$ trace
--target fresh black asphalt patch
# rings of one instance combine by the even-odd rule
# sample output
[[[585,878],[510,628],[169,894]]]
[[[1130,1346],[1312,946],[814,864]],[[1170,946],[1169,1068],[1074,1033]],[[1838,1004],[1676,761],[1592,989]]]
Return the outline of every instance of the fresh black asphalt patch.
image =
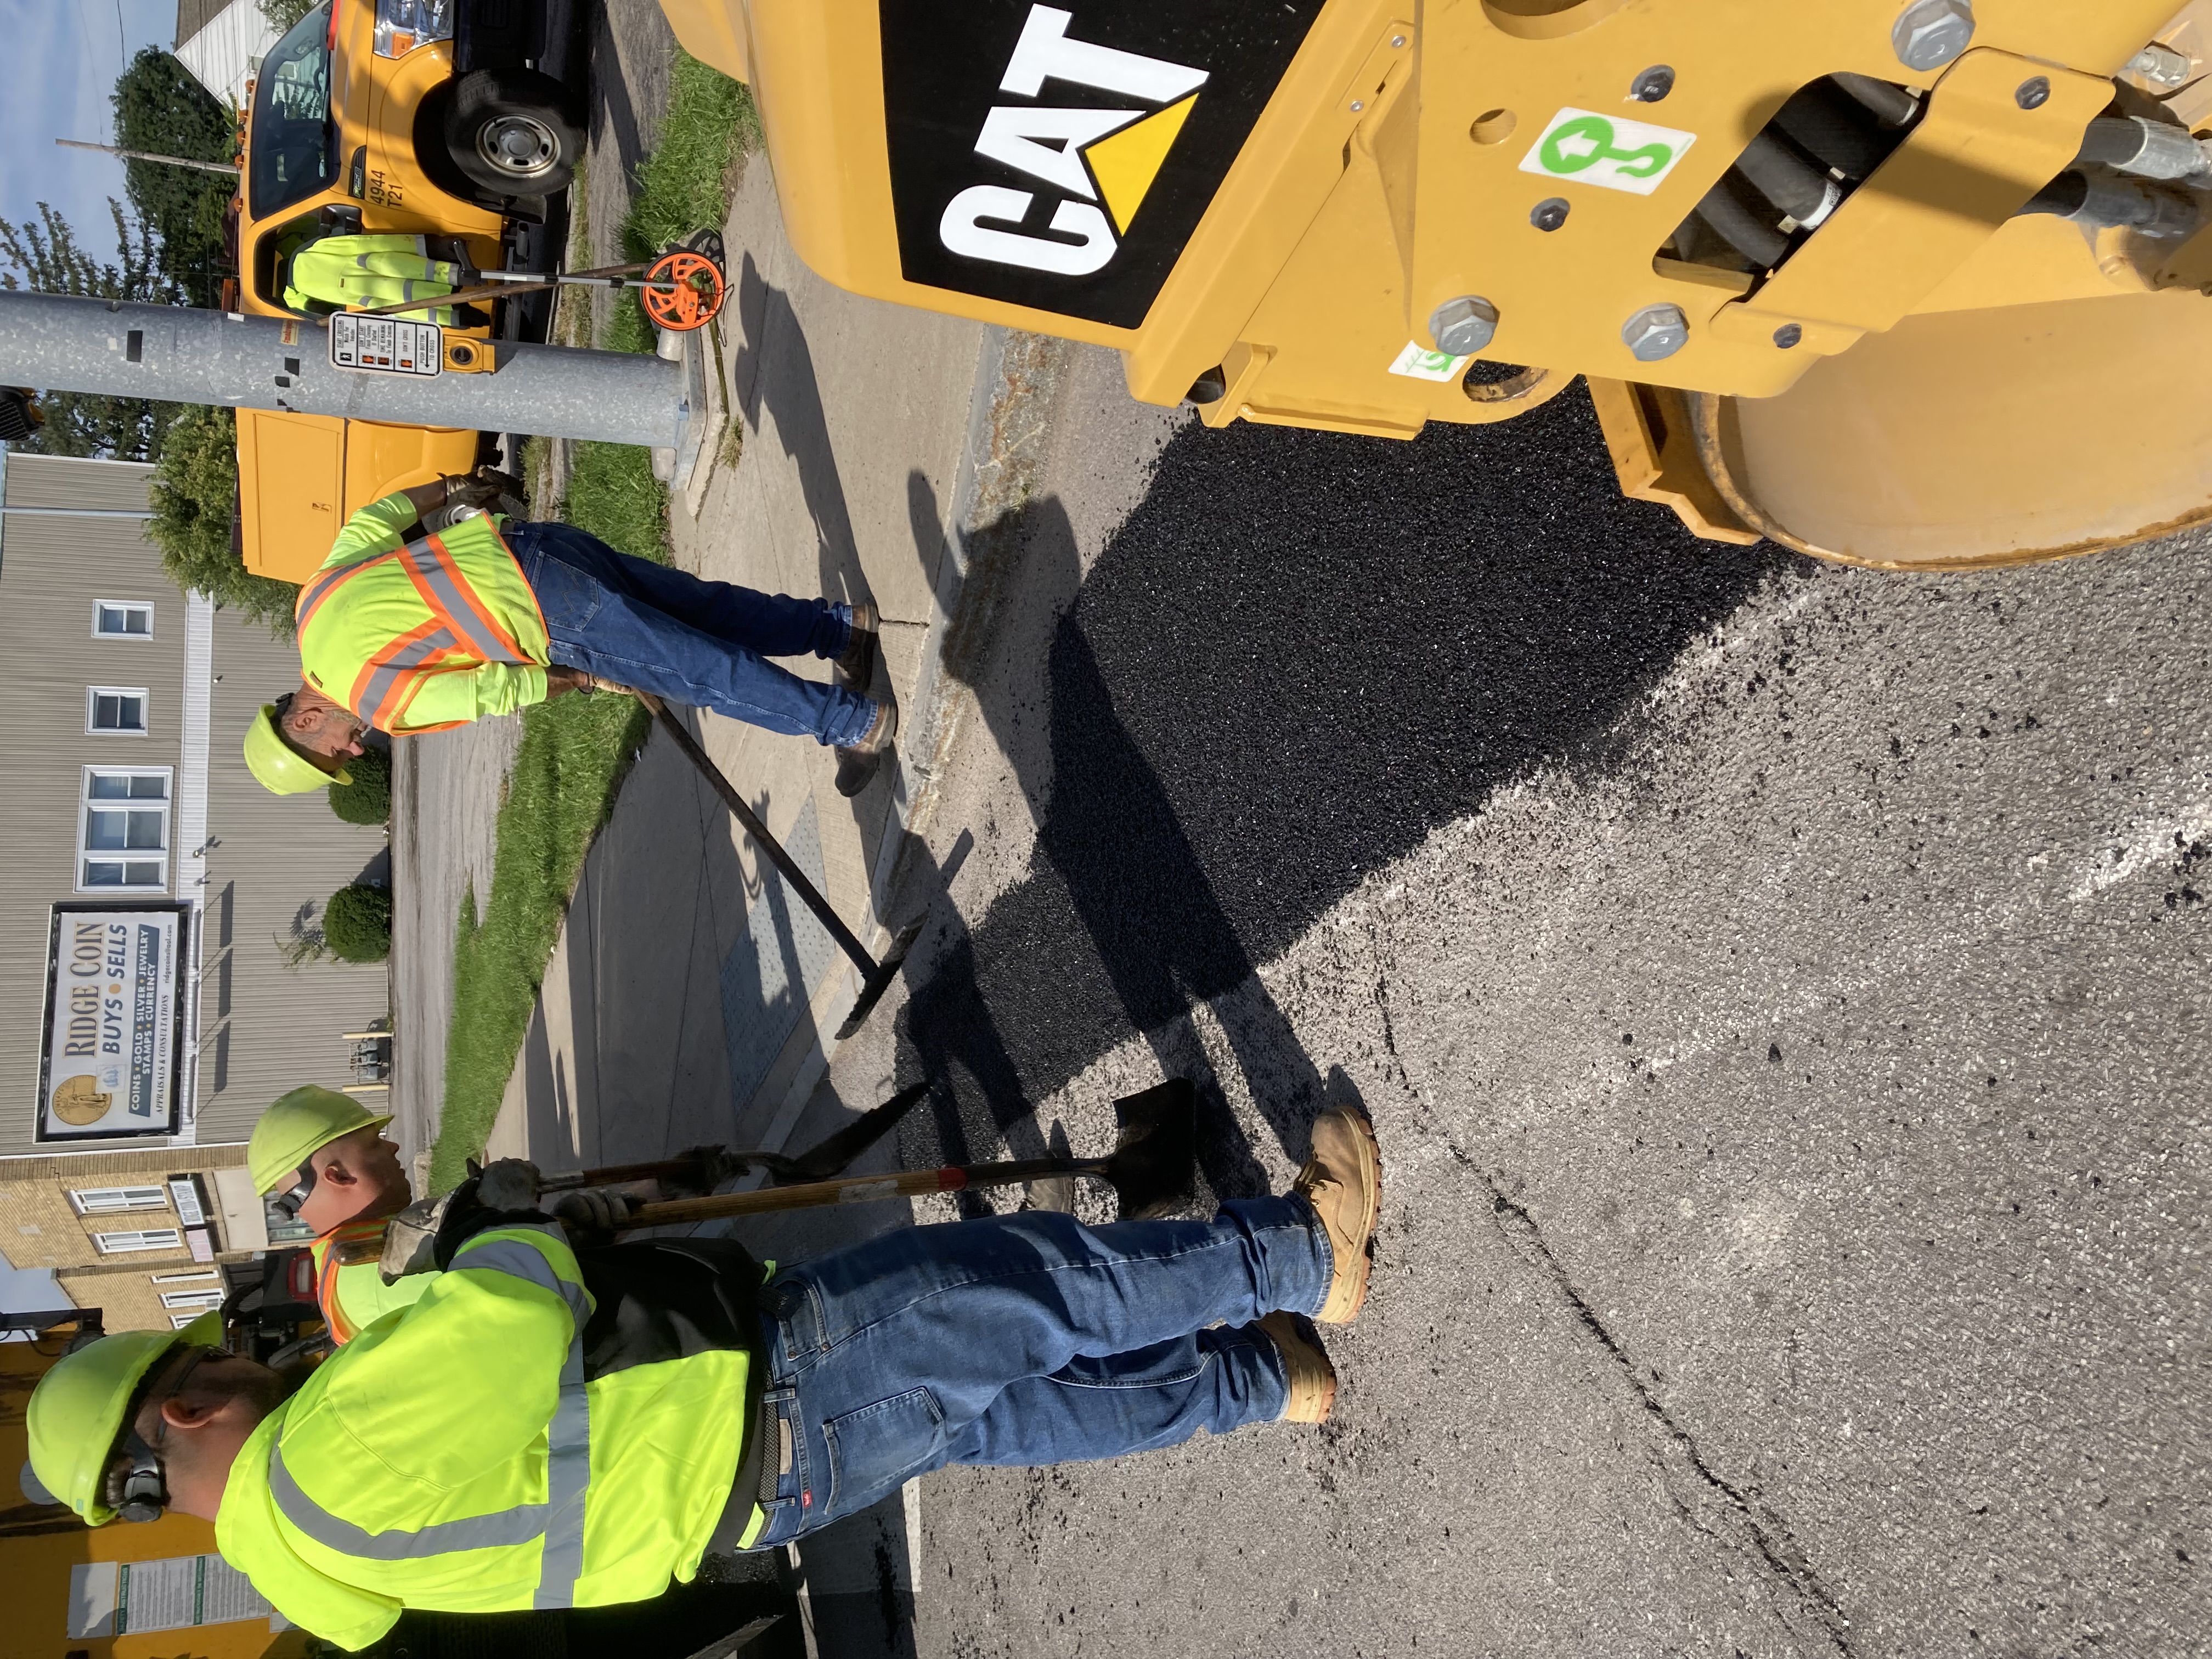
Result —
[[[1486,427],[1432,426],[1402,443],[1240,423],[1219,432],[1192,423],[1165,447],[1146,496],[1112,537],[1048,640],[1050,779],[1022,781],[1042,807],[1031,869],[969,929],[953,918],[901,1016],[900,1082],[939,1077],[937,1145],[907,1151],[958,1161],[988,1151],[961,1121],[1004,1129],[1112,1048],[1238,986],[1360,881],[1515,779],[1546,764],[1587,763],[1686,644],[1714,629],[1764,580],[1801,562],[1767,545],[1743,548],[1693,539],[1668,510],[1620,497],[1588,397],[1578,388],[1518,421]],[[1011,526],[1024,581],[1077,558],[1065,512],[1048,499]],[[1224,1111],[1215,1110],[1203,1162],[1218,1192],[1245,1189],[1255,1177]],[[1289,1091],[1265,1102],[1287,1145],[1300,1143],[1322,1080],[1294,1060]],[[982,693],[987,722],[1012,719]],[[1267,1044],[1297,1049],[1285,1025]]]

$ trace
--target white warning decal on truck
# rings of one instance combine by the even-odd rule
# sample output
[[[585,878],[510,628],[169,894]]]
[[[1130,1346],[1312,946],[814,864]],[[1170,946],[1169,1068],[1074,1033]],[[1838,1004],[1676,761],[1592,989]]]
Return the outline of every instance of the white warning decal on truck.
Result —
[[[1547,177],[1644,195],[1652,193],[1696,140],[1693,134],[1567,106],[1556,113],[1522,162],[1520,170]]]

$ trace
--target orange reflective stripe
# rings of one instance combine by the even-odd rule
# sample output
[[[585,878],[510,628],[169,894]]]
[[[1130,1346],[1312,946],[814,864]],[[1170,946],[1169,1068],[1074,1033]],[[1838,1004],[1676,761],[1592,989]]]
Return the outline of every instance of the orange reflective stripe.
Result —
[[[316,1295],[318,1307],[334,1341],[343,1345],[355,1334],[352,1327],[343,1319],[336,1291],[339,1264],[336,1249],[331,1248],[325,1252],[320,1273],[318,1279]]]
[[[530,660],[522,648],[483,605],[440,537],[434,534],[407,545],[405,568],[419,595],[433,613],[441,616],[457,636],[483,662],[523,665]]]
[[[397,639],[364,663],[348,702],[354,712],[374,726],[386,730],[385,720],[399,684],[409,671],[420,668],[444,653],[457,643],[441,620],[434,616]]]
[[[322,574],[303,586],[295,605],[295,632],[304,629],[314,614],[336,590],[349,579],[371,566],[394,559],[402,550],[393,550]]]
[[[420,725],[407,723],[406,717],[415,699],[437,675],[472,672],[480,665],[465,660],[454,664],[436,664],[407,672],[395,686],[394,695],[390,701],[392,724],[382,728],[392,733],[411,735],[453,728],[468,721],[443,721]],[[397,695],[404,684],[404,696]]]

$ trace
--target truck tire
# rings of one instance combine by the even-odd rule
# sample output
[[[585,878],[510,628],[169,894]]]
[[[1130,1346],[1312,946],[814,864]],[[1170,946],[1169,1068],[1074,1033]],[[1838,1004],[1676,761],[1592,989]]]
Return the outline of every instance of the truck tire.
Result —
[[[563,110],[565,89],[550,76],[528,70],[489,70],[472,72],[459,79],[445,122],[445,143],[453,165],[480,187],[499,198],[550,196],[568,188],[583,154],[584,137]]]

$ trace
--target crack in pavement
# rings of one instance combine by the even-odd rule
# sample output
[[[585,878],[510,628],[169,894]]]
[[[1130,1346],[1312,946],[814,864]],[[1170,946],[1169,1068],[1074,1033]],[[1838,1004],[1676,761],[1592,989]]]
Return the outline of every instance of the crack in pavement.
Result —
[[[1738,1515],[1749,1534],[1771,1593],[1778,1579],[1841,1655],[1853,1652],[1844,1632],[1850,1622],[1775,1516],[1768,1515],[1765,1524],[1748,1498],[1708,1464],[1692,1435],[1678,1424],[1638,1372],[1634,1363],[1574,1285],[1529,1211],[1506,1194],[1498,1180],[1446,1136],[1441,1136],[1442,1146],[1487,1191],[1498,1231],[1516,1254],[1546,1273],[1584,1329],[1595,1339],[1624,1376],[1644,1410],[1659,1424],[1699,1479]],[[1688,1506],[1675,1498],[1677,1511],[1699,1532],[1721,1542],[1722,1535],[1701,1523]]]
[[[1794,1626],[1789,1610],[1792,1603],[1808,1615],[1837,1652],[1849,1658],[1853,1652],[1845,1634],[1850,1622],[1776,1516],[1762,1517],[1746,1494],[1711,1468],[1691,1433],[1678,1424],[1638,1373],[1633,1361],[1575,1285],[1529,1210],[1507,1194],[1501,1182],[1436,1125],[1436,1141],[1483,1187],[1491,1200],[1492,1218],[1509,1249],[1548,1278],[1583,1328],[1595,1338],[1621,1373],[1645,1412],[1658,1424],[1700,1480],[1735,1513],[1747,1531],[1763,1584],[1785,1626]],[[1397,1082],[1431,1125],[1437,1121],[1414,1085],[1399,1047],[1395,1020],[1390,1006],[1389,975],[1378,968],[1386,960],[1384,917],[1370,913],[1365,931],[1377,969],[1370,998],[1380,1023],[1382,1044]],[[1679,1515],[1698,1532],[1741,1553],[1744,1545],[1705,1525],[1691,1506],[1670,1492],[1668,1496]]]

